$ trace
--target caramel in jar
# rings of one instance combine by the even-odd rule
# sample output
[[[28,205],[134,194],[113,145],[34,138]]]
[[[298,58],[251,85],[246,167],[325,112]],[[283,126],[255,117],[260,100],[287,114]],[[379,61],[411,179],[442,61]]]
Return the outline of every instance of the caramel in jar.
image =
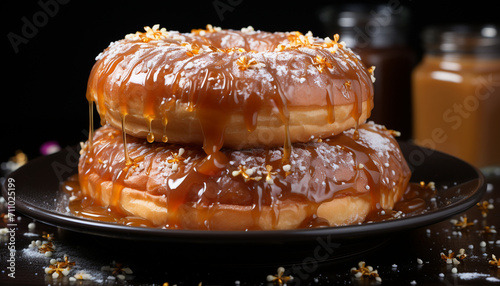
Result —
[[[424,32],[424,41],[426,45],[426,52],[421,63],[417,66],[412,75],[413,91],[413,136],[416,144],[439,150],[460,158],[478,167],[496,166],[500,165],[500,46],[499,27],[491,26],[476,27],[460,26],[451,27],[431,28]]]

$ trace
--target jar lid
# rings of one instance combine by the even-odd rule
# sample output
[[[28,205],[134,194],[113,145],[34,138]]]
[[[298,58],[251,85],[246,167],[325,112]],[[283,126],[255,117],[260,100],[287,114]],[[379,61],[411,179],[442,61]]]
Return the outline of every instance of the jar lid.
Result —
[[[446,53],[469,54],[484,55],[484,56],[500,54],[500,27],[494,24],[476,25],[456,24],[458,25],[451,25],[433,26],[426,28],[423,32],[422,36],[426,50],[430,53]]]
[[[410,13],[408,9],[402,5],[368,4],[346,4],[342,5],[329,6],[322,10],[319,16],[320,21],[324,24],[326,29],[335,33],[339,33],[342,40],[346,42],[348,46],[365,47],[369,46],[374,47],[381,47],[406,44],[406,37],[408,33],[410,18]]]

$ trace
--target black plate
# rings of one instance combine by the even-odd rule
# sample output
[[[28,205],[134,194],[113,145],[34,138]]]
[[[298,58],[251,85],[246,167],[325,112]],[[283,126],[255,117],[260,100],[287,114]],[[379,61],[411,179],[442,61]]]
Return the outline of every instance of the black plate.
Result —
[[[219,245],[271,246],[287,244],[313,245],[341,245],[346,255],[354,249],[361,250],[353,245],[354,241],[385,237],[392,233],[432,224],[463,212],[475,204],[482,196],[485,190],[484,178],[480,171],[462,160],[440,152],[420,147],[404,142],[399,142],[404,154],[413,172],[411,182],[434,181],[438,190],[434,207],[423,214],[387,221],[339,227],[274,231],[212,231],[174,230],[134,227],[85,219],[73,216],[65,211],[61,206],[66,204],[61,201],[67,199],[59,187],[60,182],[76,172],[79,156],[77,147],[68,147],[58,153],[36,159],[15,171],[8,177],[15,180],[15,188],[16,210],[37,220],[72,231],[122,240],[135,240],[155,242],[165,242],[182,244]],[[7,179],[3,187],[3,195],[7,198]],[[369,245],[364,248],[376,247],[377,241]],[[348,245],[354,246],[349,250]]]

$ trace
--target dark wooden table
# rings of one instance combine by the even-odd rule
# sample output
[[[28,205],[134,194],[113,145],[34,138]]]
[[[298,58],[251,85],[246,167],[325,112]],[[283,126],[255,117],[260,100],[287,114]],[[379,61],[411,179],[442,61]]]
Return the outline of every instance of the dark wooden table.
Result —
[[[488,227],[500,228],[500,175],[487,176],[487,191],[481,200],[493,205],[484,218],[479,207],[473,207],[464,213],[451,218],[459,221],[465,215],[472,224],[461,230],[449,220],[409,231],[389,234],[385,237],[359,246],[359,251],[342,258],[335,257],[335,250],[323,249],[323,253],[297,254],[297,258],[278,263],[275,258],[285,254],[281,248],[278,252],[269,251],[251,263],[240,263],[233,261],[218,261],[213,252],[204,253],[203,248],[198,248],[197,253],[190,251],[176,251],[177,245],[161,245],[127,240],[123,241],[65,230],[39,222],[16,212],[12,221],[6,216],[0,220],[0,228],[10,229],[11,224],[15,224],[12,239],[9,232],[0,235],[0,285],[163,285],[167,282],[171,285],[255,285],[272,285],[278,281],[268,282],[268,275],[276,275],[278,267],[283,266],[285,270],[284,276],[292,275],[294,279],[287,285],[500,285],[500,269],[488,264],[494,254],[500,259],[500,234],[488,232]],[[75,263],[68,275],[54,278],[44,272],[54,258],[63,264],[64,255],[68,255],[68,261]],[[378,272],[381,282],[369,277],[357,278],[351,272],[351,268],[356,267],[361,260]],[[48,233],[55,247],[51,257],[47,257],[36,247],[29,247],[32,242],[47,240]],[[458,260],[460,264],[449,264],[441,257],[441,253],[448,255],[452,250],[457,258],[462,247],[467,257]],[[75,275],[82,271],[93,277],[89,280],[76,280]],[[15,263],[11,269],[9,248],[13,244],[15,248]],[[293,247],[285,249],[287,257],[294,257],[295,252]],[[6,202],[0,208],[0,213],[7,213]],[[316,260],[319,255],[322,261]]]

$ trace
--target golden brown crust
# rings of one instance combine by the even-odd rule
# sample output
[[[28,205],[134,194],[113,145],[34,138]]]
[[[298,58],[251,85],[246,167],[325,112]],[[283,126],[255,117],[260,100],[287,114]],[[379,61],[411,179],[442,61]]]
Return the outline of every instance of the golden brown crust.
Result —
[[[294,144],[289,166],[281,163],[282,149],[250,149],[241,151],[225,149],[221,151],[227,160],[223,165],[208,171],[201,165],[206,164],[206,156],[200,148],[158,143],[150,144],[138,138],[128,137],[128,148],[134,163],[127,166],[124,161],[123,148],[120,132],[108,126],[100,128],[95,134],[93,146],[87,145],[83,150],[79,168],[80,180],[83,192],[103,206],[113,206],[126,214],[145,218],[155,225],[187,229],[231,230],[240,229],[291,229],[303,226],[313,218],[318,217],[327,221],[332,226],[363,222],[368,212],[377,208],[390,210],[403,195],[410,177],[410,171],[395,140],[384,127],[372,124],[362,124],[357,133],[351,129],[336,136],[317,142]]]
[[[209,207],[182,206],[175,215],[169,214],[165,197],[154,196],[144,191],[131,188],[123,188],[119,205],[128,214],[144,218],[156,225],[167,225],[174,215],[184,229],[205,229],[208,224],[211,230],[243,230],[250,229],[275,230],[294,229],[299,228],[307,218],[314,215],[326,219],[331,226],[338,226],[354,224],[363,222],[371,209],[371,199],[370,194],[354,197],[344,197],[335,199],[320,204],[315,212],[306,204],[293,201],[283,201],[279,206],[279,216],[275,217],[275,210],[268,206],[264,206],[256,221],[253,212],[253,206],[247,206],[220,204]],[[112,181],[102,182],[102,205],[109,205],[109,198],[112,192]],[[393,195],[398,200],[405,190],[401,189]],[[94,197],[98,195],[90,191],[87,195]],[[386,209],[391,209],[393,204],[382,206]]]
[[[125,117],[124,129],[128,134],[160,142],[167,139],[175,143],[203,145],[209,149],[218,149],[222,146],[236,148],[283,145],[285,128],[289,124],[291,142],[305,142],[311,138],[325,138],[353,127],[366,121],[373,106],[373,88],[371,75],[356,55],[335,37],[334,40],[317,38],[297,32],[277,33],[244,30],[240,31],[215,29],[195,30],[191,33],[183,33],[161,30],[156,27],[145,32],[133,34],[122,40],[112,43],[99,57],[90,75],[87,91],[87,100],[96,103],[101,118],[117,128],[122,128],[122,122]],[[275,134],[274,138],[268,139],[262,134]]]
[[[156,139],[166,135],[169,143],[197,145],[202,144],[204,137],[202,129],[194,113],[188,111],[182,103],[178,107],[168,112],[169,123],[165,134],[161,120],[153,120],[149,129],[149,122],[141,116],[130,114],[126,116],[125,125],[125,132],[135,137],[146,138],[151,131]],[[356,125],[356,120],[351,116],[353,105],[334,106],[335,121],[331,124],[327,119],[327,110],[323,108],[290,108],[289,133],[291,142],[307,142],[313,139],[330,137]],[[232,114],[227,120],[232,122],[226,126],[223,134],[225,147],[236,149],[242,149],[266,146],[271,147],[282,146],[285,139],[285,127],[278,114],[262,111],[258,114],[256,127],[252,132],[248,132],[243,114]],[[109,109],[105,116],[107,123],[118,129],[122,128],[121,116],[118,110]],[[365,122],[369,113],[367,102],[363,102],[361,115],[358,121]]]

